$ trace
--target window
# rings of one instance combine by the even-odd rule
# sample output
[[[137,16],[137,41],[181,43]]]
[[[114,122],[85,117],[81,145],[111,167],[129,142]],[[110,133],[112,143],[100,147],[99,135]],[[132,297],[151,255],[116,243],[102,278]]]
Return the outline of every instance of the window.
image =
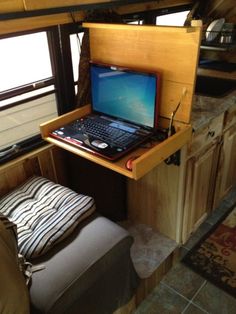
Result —
[[[161,15],[156,17],[156,25],[161,26],[183,26],[189,12],[189,10],[185,10],[187,11],[182,11],[180,12],[167,14]]]
[[[47,37],[46,32],[40,32],[38,33],[19,36],[0,40],[0,64],[1,72],[5,73],[0,78],[0,91],[2,92],[9,89],[24,85],[28,83],[35,82],[52,76],[51,64],[47,42]]]
[[[0,66],[1,70],[0,79],[0,108],[7,105],[12,104],[21,100],[26,99],[35,95],[41,94],[54,89],[52,82],[52,71],[46,31],[38,33],[30,34],[7,38],[0,40]]]
[[[137,20],[127,21],[128,24],[138,25],[142,25],[144,21],[141,19]]]

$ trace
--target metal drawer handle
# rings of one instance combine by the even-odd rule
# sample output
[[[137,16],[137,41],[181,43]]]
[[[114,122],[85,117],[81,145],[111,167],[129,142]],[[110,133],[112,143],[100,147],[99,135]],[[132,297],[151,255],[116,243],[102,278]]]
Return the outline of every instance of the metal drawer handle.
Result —
[[[17,152],[20,150],[20,146],[15,144],[10,148],[1,152],[0,153],[0,157],[3,157],[7,155],[12,153]]]
[[[215,131],[209,131],[208,134],[209,135],[207,136],[214,137],[215,133]]]

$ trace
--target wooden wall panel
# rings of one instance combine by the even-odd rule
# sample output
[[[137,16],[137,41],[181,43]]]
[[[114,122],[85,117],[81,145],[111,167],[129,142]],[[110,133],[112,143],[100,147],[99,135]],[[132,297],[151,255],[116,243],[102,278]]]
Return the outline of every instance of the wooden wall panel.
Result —
[[[63,7],[70,6],[80,5],[91,4],[95,4],[109,2],[115,2],[111,0],[66,0],[39,0],[41,1],[35,0],[24,0],[26,10],[35,10],[49,8]]]
[[[71,6],[89,4],[96,4],[108,2],[112,2],[114,3],[117,1],[107,0],[65,0],[67,1],[61,0],[40,0],[42,1],[34,0],[0,0],[0,13],[13,12],[17,12],[27,10],[32,10],[52,8]],[[152,1],[148,2],[124,5],[120,6],[117,10],[117,12],[123,14],[133,12],[138,12],[148,10],[152,10],[180,5],[191,4],[193,0],[163,0],[161,1]]]
[[[1,35],[18,32],[23,31],[32,30],[47,27],[54,26],[59,24],[63,24],[72,23],[73,21],[70,13],[62,13],[60,14],[48,15],[42,16],[23,18],[8,20],[4,21],[0,21],[0,35]],[[75,20],[78,21],[82,21],[84,18],[84,12],[81,11],[81,12],[73,14]]]
[[[6,13],[13,12],[24,11],[24,4],[23,0],[0,0],[0,13]]]
[[[14,19],[14,17],[10,20],[0,21],[0,35],[3,34],[14,33],[14,32],[31,30],[61,24],[71,23],[72,21],[71,16],[69,12],[64,13],[24,18]],[[111,0],[70,0],[66,1],[60,0],[40,0],[42,1],[34,0],[0,0],[0,13],[20,12],[27,11],[32,11],[40,9],[46,9],[64,7],[77,5],[94,4],[116,2]],[[153,1],[129,5],[114,6],[114,10],[119,14],[123,14],[133,12],[140,12],[142,11],[159,9],[165,7],[170,7],[178,5],[189,4],[192,0],[164,0],[160,1]],[[80,11],[82,10],[73,13],[75,21],[83,21],[86,15],[86,11]]]
[[[162,82],[160,106],[160,116],[169,118],[179,102],[184,89],[188,92],[183,98],[180,108],[176,115],[176,120],[189,123],[190,119],[192,100],[195,83],[197,65],[198,61],[201,32],[201,28],[169,27],[145,26],[121,25],[116,25],[84,23],[83,25],[90,28],[90,37],[91,59],[94,61],[123,66],[160,72],[162,75]]]
[[[65,167],[64,151],[52,145],[48,145],[36,150],[1,166],[0,169],[0,196],[2,196],[21,184],[28,178],[34,175],[41,175],[55,182],[57,182],[63,185],[67,185],[67,180],[66,176]]]
[[[229,21],[230,23],[231,19],[233,17],[235,22],[235,12],[236,14],[235,5],[235,0],[223,0],[225,1],[219,0],[211,0],[207,5],[206,15],[208,16],[209,20],[211,19],[215,19],[224,17],[228,23]]]
[[[143,177],[137,181],[133,180],[128,180],[128,204],[129,220],[139,223],[143,223],[150,226],[163,234],[176,241],[178,241],[178,236],[176,233],[176,226],[180,218],[177,209],[178,205],[179,181],[180,168],[173,165],[168,166],[163,162]]]

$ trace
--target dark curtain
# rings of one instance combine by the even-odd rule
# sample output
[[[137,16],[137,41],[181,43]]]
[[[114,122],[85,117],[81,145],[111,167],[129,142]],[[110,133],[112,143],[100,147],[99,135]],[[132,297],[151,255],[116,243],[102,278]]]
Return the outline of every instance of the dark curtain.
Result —
[[[91,104],[90,83],[89,63],[90,59],[89,38],[89,30],[86,28],[81,45],[81,50],[79,66],[78,92],[77,95],[76,106],[77,108],[87,104]],[[86,17],[85,21],[88,22],[113,23],[122,23],[122,18],[118,14],[113,11],[109,10],[102,11],[97,11],[89,12]]]
[[[89,64],[90,57],[89,40],[89,31],[90,30],[86,29],[82,40],[80,57],[79,68],[79,69],[78,90],[76,98],[76,107],[80,107],[87,104],[91,103],[90,92],[90,85]]]
[[[194,19],[200,19],[203,21],[203,25],[205,23],[208,18],[207,15],[207,11],[209,4],[210,1],[200,0],[196,0],[192,8],[189,13],[185,22],[185,26],[190,26],[191,24],[191,20]]]

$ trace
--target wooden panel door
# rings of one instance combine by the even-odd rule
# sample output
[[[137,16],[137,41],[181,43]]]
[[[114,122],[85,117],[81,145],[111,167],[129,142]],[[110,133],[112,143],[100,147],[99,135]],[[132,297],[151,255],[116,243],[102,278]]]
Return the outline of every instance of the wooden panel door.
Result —
[[[224,134],[222,147],[220,155],[220,160],[218,170],[216,187],[214,201],[214,208],[218,206],[220,202],[223,198],[230,190],[236,183],[236,125],[234,125],[225,132]]]
[[[212,208],[212,201],[214,193],[215,181],[217,165],[218,164],[219,146],[217,142],[209,147],[204,151],[202,151],[197,155],[189,159],[187,163],[186,178],[184,209],[183,230],[183,242],[185,242],[193,231],[195,231],[199,225],[203,222]]]

